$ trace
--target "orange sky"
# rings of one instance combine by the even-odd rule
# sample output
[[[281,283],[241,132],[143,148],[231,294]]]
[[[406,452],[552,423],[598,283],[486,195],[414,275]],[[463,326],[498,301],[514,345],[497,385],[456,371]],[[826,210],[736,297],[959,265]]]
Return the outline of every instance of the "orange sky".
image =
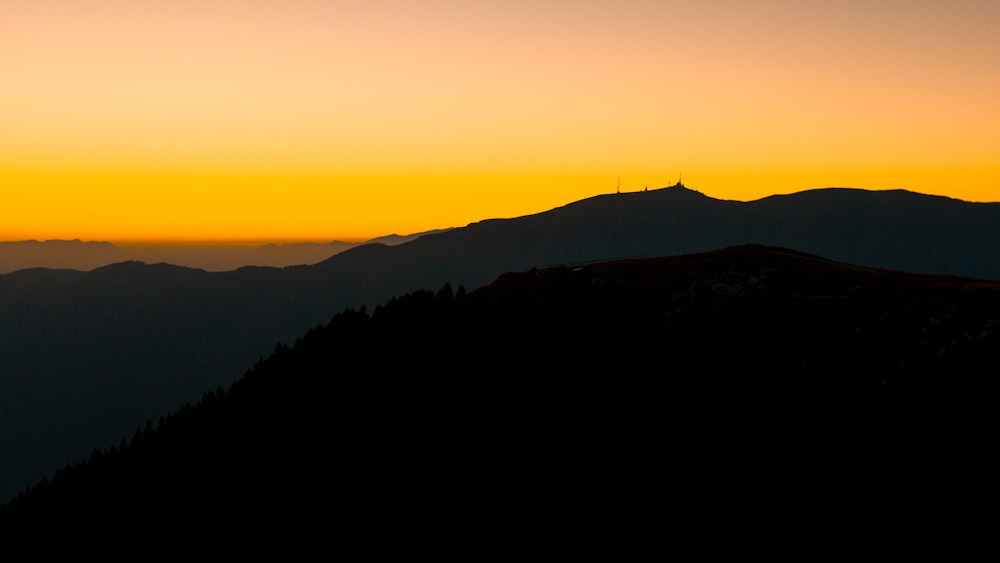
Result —
[[[682,171],[685,183],[713,197],[744,200],[820,187],[901,188],[977,201],[1000,201],[1000,3],[993,0],[688,1],[684,0],[501,1],[177,0],[168,1],[3,0],[0,4],[0,240],[78,238],[86,240],[177,239],[332,240],[409,233],[531,213],[615,189],[619,176],[623,191],[672,185]]]

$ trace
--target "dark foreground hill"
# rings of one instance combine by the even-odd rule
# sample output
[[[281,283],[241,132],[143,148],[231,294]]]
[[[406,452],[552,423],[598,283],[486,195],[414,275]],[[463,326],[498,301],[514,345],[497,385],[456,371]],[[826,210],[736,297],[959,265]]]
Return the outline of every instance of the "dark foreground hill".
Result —
[[[484,221],[394,246],[372,244],[350,249],[312,267],[246,268],[228,272],[208,272],[163,264],[119,263],[87,272],[37,269],[0,275],[0,429],[0,498],[6,498],[70,460],[87,454],[91,444],[112,442],[148,418],[198,399],[205,391],[230,385],[251,363],[281,342],[287,343],[342,309],[376,304],[418,288],[438,288],[447,282],[472,290],[495,280],[503,272],[523,272],[535,267],[620,258],[686,254],[751,243],[789,247],[852,264],[1000,280],[1000,204],[977,204],[901,191],[881,192],[841,189],[819,190],[749,202],[721,201],[680,186],[646,192],[601,195],[528,217]]]
[[[0,509],[0,533],[68,538],[113,530],[123,538],[179,547],[201,542],[364,547],[370,550],[460,552],[466,540],[498,553],[531,538],[587,545],[600,540],[628,550],[626,529],[635,536],[662,533],[662,518],[677,517],[673,532],[727,519],[756,519],[761,508],[805,515],[865,502],[865,512],[925,507],[944,489],[961,496],[981,469],[979,455],[995,436],[991,421],[1000,370],[1000,282],[862,268],[779,247],[745,246],[698,254],[511,272],[477,291],[420,291],[398,296],[372,310],[347,309],[257,363],[228,389],[221,388],[73,464]]]

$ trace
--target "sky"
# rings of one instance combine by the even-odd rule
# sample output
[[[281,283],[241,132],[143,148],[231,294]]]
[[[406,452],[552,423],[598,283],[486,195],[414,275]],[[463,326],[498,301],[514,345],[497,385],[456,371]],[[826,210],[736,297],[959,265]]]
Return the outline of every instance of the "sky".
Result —
[[[1000,1],[993,0],[607,0],[455,1],[305,0],[0,0],[0,240],[65,239],[124,241],[189,240],[352,240],[466,225],[477,220],[537,213],[597,194],[665,187],[679,180],[713,198],[746,200],[816,188],[904,189],[974,201],[1000,201]]]

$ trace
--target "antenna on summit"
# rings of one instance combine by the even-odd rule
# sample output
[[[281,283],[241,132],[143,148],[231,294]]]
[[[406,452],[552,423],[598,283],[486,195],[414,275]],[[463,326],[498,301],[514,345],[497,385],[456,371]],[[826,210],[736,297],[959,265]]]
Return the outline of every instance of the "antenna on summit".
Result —
[[[616,190],[616,193],[620,193],[620,176],[619,174],[618,178]]]

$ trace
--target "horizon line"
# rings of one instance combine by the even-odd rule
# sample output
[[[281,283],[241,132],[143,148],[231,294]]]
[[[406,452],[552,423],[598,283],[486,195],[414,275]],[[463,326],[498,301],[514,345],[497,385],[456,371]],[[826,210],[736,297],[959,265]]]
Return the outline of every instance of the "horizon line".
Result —
[[[79,236],[42,238],[22,237],[0,238],[0,244],[35,242],[39,243],[56,242],[104,243],[124,247],[204,247],[251,248],[272,245],[279,246],[305,244],[361,244],[375,239],[394,236],[408,237],[449,230],[462,227],[451,226],[431,228],[407,234],[390,233],[371,236],[342,236],[338,237],[304,236],[276,236],[272,237],[252,236],[243,237],[237,236],[204,237],[200,236],[180,235],[176,237],[166,236],[136,236],[85,238]],[[612,191],[599,193],[589,197],[571,201],[566,204],[526,215],[542,213],[594,197],[636,194],[667,190],[678,187],[697,192],[710,198],[725,201],[748,203],[778,196],[786,196],[813,191],[832,190],[853,190],[871,192],[882,192],[901,191],[925,196],[938,197],[969,203],[1000,204],[1000,199],[986,200],[974,200],[899,187],[893,188],[869,188],[845,186],[830,186],[809,188],[781,193],[775,193],[757,198],[741,200],[719,198],[679,182],[671,185],[652,188],[644,187],[633,190]],[[497,219],[502,217],[486,217],[469,222],[465,225]]]

